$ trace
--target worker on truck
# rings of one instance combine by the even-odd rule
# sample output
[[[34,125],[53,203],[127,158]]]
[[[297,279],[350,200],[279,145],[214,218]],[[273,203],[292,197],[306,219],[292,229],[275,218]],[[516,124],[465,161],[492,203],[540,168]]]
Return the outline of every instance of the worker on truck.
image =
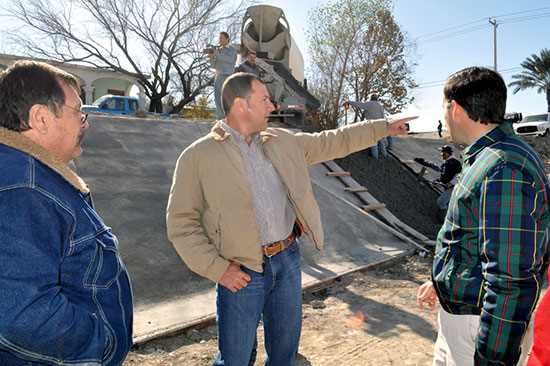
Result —
[[[214,86],[214,95],[216,107],[216,118],[220,120],[226,117],[223,108],[221,100],[221,88],[226,79],[234,72],[237,55],[235,48],[228,43],[230,39],[227,32],[221,32],[219,38],[219,49],[213,49],[209,54],[211,64],[216,70],[216,74]]]
[[[255,62],[256,60],[256,52],[251,50],[248,54],[247,59],[242,63],[235,69],[235,72],[245,72],[257,75],[259,77],[261,77],[261,72],[259,68]]]

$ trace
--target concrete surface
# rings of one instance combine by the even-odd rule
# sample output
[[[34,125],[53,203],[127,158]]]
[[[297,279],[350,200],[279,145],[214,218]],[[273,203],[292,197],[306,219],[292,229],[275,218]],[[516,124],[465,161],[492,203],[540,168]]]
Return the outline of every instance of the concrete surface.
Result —
[[[209,132],[212,123],[131,118],[90,115],[90,126],[83,143],[84,155],[75,161],[77,173],[90,185],[96,209],[107,225],[111,226],[120,243],[120,250],[131,278],[135,302],[134,340],[140,342],[211,319],[215,313],[215,289],[213,283],[191,272],[179,257],[166,236],[165,211],[174,167],[179,154],[193,141]],[[407,254],[412,250],[409,244],[356,207],[362,204],[352,193],[343,191],[343,184],[336,178],[326,176],[327,168],[320,164],[309,167],[314,193],[321,209],[325,235],[325,247],[323,255],[317,252],[306,237],[300,238],[303,261],[303,286],[308,287],[349,272]]]

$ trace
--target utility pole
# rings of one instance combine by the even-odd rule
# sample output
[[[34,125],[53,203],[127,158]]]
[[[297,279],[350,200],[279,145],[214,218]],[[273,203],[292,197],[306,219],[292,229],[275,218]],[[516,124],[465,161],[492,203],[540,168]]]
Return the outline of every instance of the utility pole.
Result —
[[[491,22],[491,18],[489,18],[489,23],[493,25],[494,27],[494,71],[497,72],[497,30],[498,24],[496,21],[496,19],[492,21]]]

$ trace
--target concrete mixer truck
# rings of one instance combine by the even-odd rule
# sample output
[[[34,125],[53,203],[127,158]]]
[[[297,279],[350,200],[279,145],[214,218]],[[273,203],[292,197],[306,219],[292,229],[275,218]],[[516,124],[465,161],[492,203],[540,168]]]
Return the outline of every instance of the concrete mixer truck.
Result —
[[[272,101],[276,108],[270,117],[274,120],[278,120],[290,125],[301,126],[305,124],[305,107],[317,108],[321,105],[318,100],[306,90],[304,83],[304,63],[302,55],[290,33],[290,27],[282,9],[267,5],[250,6],[245,13],[241,28],[241,44],[237,46],[240,61],[245,60],[250,51],[255,51],[257,56],[256,63],[262,72],[262,79],[266,85]]]

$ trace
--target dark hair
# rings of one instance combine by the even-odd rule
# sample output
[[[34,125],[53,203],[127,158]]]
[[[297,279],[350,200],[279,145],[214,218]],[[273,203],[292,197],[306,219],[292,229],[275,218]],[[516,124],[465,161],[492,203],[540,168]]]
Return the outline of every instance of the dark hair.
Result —
[[[251,51],[247,54],[249,55],[253,55],[251,54],[256,55],[256,52],[255,51]]]
[[[78,80],[72,75],[58,68],[42,62],[32,61],[18,61],[0,74],[0,125],[11,130],[21,132],[29,129],[29,111],[33,105],[40,104],[45,106],[58,116],[60,107],[65,103],[65,94],[61,86],[60,81],[72,86],[79,93],[80,87]]]
[[[256,80],[263,84],[262,80],[254,74],[243,72],[238,72],[228,77],[224,83],[221,90],[223,106],[225,113],[228,114],[232,107],[236,98],[242,98],[247,100],[252,92],[252,84],[253,80]]]
[[[451,155],[453,154],[453,150],[451,146],[449,145],[445,145],[440,148],[440,151],[445,152],[446,152]]]
[[[224,31],[220,32],[220,34],[224,36],[224,37],[228,39],[230,38],[228,33]]]
[[[506,86],[501,76],[496,72],[487,68],[481,67],[469,67],[457,72],[449,77],[444,88],[444,96],[448,102],[454,100],[467,111],[468,117],[474,121],[484,124],[503,124],[506,105],[507,91]]]

